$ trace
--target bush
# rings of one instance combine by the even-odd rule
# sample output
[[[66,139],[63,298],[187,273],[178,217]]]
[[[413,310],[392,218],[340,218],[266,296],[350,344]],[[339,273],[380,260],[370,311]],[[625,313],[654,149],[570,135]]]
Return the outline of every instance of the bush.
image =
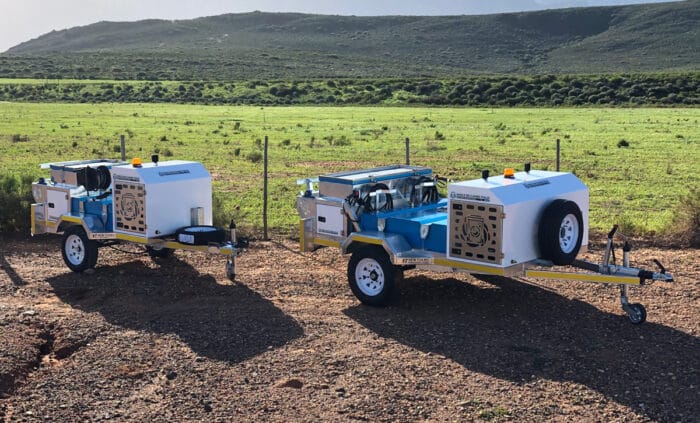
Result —
[[[261,152],[257,151],[252,151],[254,152],[249,153],[246,158],[253,163],[258,163],[263,160],[263,155]]]
[[[350,140],[344,135],[343,134],[340,138],[333,140],[332,146],[348,146],[352,144]]]
[[[694,186],[686,196],[682,198],[675,212],[671,226],[667,231],[667,235],[681,244],[696,248],[700,247],[700,188]]]
[[[446,150],[446,147],[442,145],[436,141],[428,141],[427,144],[427,150],[432,152]]]
[[[627,140],[623,139],[622,139],[617,143],[617,147],[620,148],[625,147],[625,148],[630,146],[629,142]]]
[[[30,226],[30,206],[33,200],[31,189],[31,185],[33,181],[33,176],[24,175],[18,178],[13,175],[0,175],[0,232],[23,231],[27,230]]]
[[[237,224],[239,236],[246,237],[250,237],[249,219],[246,213],[242,212],[239,206],[231,204],[231,200],[232,196],[229,193],[214,191],[212,198],[212,216],[213,224],[220,227],[228,228],[232,220]]]

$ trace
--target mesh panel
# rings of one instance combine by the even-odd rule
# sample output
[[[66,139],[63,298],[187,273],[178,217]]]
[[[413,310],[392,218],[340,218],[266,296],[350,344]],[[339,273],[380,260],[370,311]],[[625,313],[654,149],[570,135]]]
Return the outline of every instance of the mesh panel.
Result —
[[[503,206],[456,200],[451,200],[450,242],[450,256],[460,258],[494,264],[501,264],[503,255],[502,250],[502,238]]]
[[[142,234],[146,232],[145,215],[145,190],[143,184],[133,184],[116,184],[114,193],[115,225],[117,229]]]

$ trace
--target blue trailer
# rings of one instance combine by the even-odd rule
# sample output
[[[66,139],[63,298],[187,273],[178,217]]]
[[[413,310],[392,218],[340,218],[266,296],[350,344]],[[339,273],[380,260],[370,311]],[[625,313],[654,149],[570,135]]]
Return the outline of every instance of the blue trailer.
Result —
[[[503,175],[491,176],[485,171],[481,178],[447,184],[435,176],[429,167],[397,165],[329,174],[297,181],[306,188],[297,197],[296,207],[299,213],[300,251],[310,251],[323,246],[340,248],[343,254],[350,254],[347,272],[350,289],[362,303],[375,306],[386,305],[405,270],[417,268],[440,271],[459,271],[467,273],[583,281],[620,285],[622,306],[632,323],[639,324],[646,320],[644,305],[628,302],[628,287],[652,281],[673,282],[673,277],[659,264],[658,272],[629,267],[630,245],[625,241],[622,264],[614,263],[613,239],[616,227],[609,234],[604,256],[600,264],[577,259],[578,254],[587,250],[589,199],[587,186],[571,173],[534,170],[527,164],[521,173],[507,168]],[[446,186],[446,196],[442,196],[437,186],[443,182]]]
[[[240,250],[234,223],[226,230],[212,225],[212,195],[210,174],[200,163],[176,160],[161,162],[155,154],[150,163],[142,163],[141,159],[135,159],[131,162],[103,159],[50,163],[44,164],[42,168],[50,170],[50,178],[42,178],[31,186],[35,203],[31,205],[31,234],[62,234],[62,256],[67,267],[76,273],[95,268],[98,258],[99,248],[123,242],[143,245],[147,253],[154,258],[168,257],[175,250],[190,250],[227,255],[227,274],[230,279],[235,279],[235,259]]]

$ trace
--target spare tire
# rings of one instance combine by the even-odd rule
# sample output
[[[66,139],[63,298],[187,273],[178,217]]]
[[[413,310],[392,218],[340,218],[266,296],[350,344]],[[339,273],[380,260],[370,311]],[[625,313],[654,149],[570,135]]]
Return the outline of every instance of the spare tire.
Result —
[[[538,244],[541,258],[552,261],[556,265],[569,265],[574,261],[580,249],[583,236],[583,220],[581,210],[575,202],[557,198],[546,207],[539,222],[538,235]]]
[[[206,225],[200,225],[198,226],[190,226],[181,228],[176,231],[176,237],[177,241],[183,244],[194,245],[207,245],[211,243],[220,244],[224,242],[226,238],[226,233],[225,229],[219,227]]]

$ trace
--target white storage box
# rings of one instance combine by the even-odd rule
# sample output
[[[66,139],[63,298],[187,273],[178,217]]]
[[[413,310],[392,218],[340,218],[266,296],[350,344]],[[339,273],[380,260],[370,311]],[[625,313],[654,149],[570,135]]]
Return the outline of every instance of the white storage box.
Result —
[[[450,184],[448,188],[449,206],[448,219],[447,256],[452,259],[483,263],[500,267],[508,267],[541,258],[538,245],[538,231],[541,218],[546,207],[558,198],[575,202],[582,214],[582,234],[581,249],[586,248],[588,240],[589,193],[587,187],[574,174],[535,170],[528,173],[520,172],[509,178],[498,176]]]
[[[197,208],[197,215],[203,216],[203,220],[196,224],[212,225],[212,202],[211,177],[207,170],[199,163],[186,161],[167,161],[158,163],[146,163],[139,167],[128,165],[112,167],[114,214],[114,231],[149,238],[171,235],[179,228],[192,225],[192,210]]]

